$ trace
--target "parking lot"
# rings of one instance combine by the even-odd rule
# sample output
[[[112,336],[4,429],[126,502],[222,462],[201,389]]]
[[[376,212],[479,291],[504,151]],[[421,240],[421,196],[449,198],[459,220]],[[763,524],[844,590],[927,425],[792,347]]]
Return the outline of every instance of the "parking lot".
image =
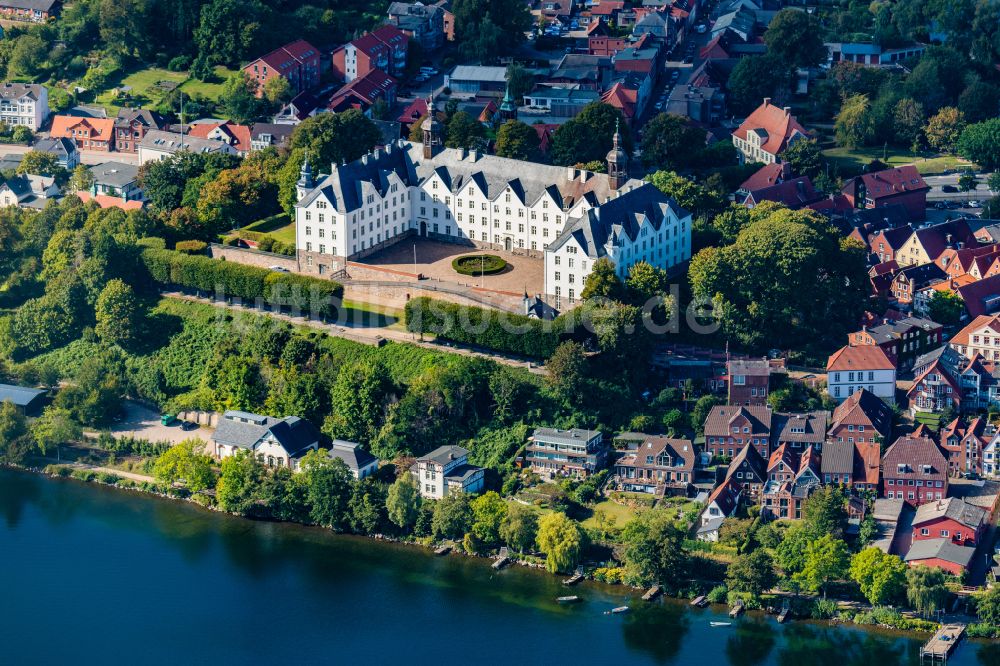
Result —
[[[172,444],[191,439],[199,439],[208,443],[212,430],[204,427],[183,428],[181,422],[177,421],[171,425],[167,426],[162,425],[159,412],[132,401],[124,401],[124,416],[120,421],[116,421],[111,428],[111,434],[116,437],[123,437],[127,436],[145,439],[154,442],[168,442]]]

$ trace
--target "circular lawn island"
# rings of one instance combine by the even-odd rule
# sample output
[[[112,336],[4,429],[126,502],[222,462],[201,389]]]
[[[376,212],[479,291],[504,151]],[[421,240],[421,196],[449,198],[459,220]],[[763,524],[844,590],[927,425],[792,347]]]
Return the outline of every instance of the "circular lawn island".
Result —
[[[499,273],[506,268],[507,262],[499,256],[487,254],[478,254],[459,257],[453,260],[452,265],[453,269],[459,274],[472,276],[491,275]]]

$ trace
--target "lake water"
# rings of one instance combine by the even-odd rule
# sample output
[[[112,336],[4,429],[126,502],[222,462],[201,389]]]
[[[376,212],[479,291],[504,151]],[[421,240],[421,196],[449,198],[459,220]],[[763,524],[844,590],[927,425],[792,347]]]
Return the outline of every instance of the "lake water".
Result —
[[[191,505],[77,482],[0,469],[0,664],[69,663],[229,664],[285,663],[504,664],[688,664],[750,666],[873,665],[916,664],[919,641],[891,634],[807,623],[778,624],[771,618],[748,616],[728,627],[710,628],[709,620],[727,620],[722,609],[691,610],[685,603],[670,600],[647,604],[621,589],[586,583],[573,590],[584,602],[567,608],[554,602],[567,589],[546,573],[515,567],[496,573],[485,562],[457,556],[437,557],[421,549],[338,536],[316,529],[243,520],[200,509]],[[1000,646],[966,640],[949,661],[949,666],[1000,665]],[[611,616],[603,613],[626,602],[633,607],[630,614]]]

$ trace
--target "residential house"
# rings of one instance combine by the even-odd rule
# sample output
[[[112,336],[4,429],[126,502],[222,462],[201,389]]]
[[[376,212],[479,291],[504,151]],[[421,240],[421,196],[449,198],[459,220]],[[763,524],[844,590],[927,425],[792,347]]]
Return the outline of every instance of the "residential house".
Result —
[[[983,475],[984,451],[997,434],[997,429],[984,417],[977,417],[968,422],[958,417],[942,428],[940,436],[941,447],[948,460],[948,471],[950,476],[955,477],[966,475]]]
[[[163,129],[163,119],[156,113],[142,109],[135,109],[122,107],[114,121],[115,147],[116,151],[137,153],[142,139],[149,131]]]
[[[977,280],[992,276],[1000,272],[998,265],[998,259],[1000,259],[1000,244],[992,243],[984,245],[966,247],[964,242],[960,241],[945,248],[936,260],[937,264],[943,269],[950,278],[957,278],[968,276]]]
[[[524,95],[525,115],[525,120],[531,121],[530,115],[537,112],[544,112],[547,117],[554,119],[571,119],[580,113],[587,105],[600,99],[600,95],[596,91],[548,86],[537,86],[534,90]]]
[[[50,113],[47,88],[40,84],[31,84],[4,82],[0,87],[0,123],[13,127],[24,126],[36,132],[42,128],[48,118]],[[4,4],[0,1],[0,13],[3,13]]]
[[[687,118],[692,122],[705,126],[716,126],[725,116],[725,94],[723,88],[709,85],[678,84],[671,91],[664,109],[665,113],[676,115]]]
[[[949,346],[967,359],[971,359],[977,356],[990,361],[1000,361],[1000,314],[984,314],[976,317],[953,336],[949,342]]]
[[[966,316],[972,318],[996,312],[1000,307],[1000,274],[995,274],[967,284],[957,284],[954,291],[963,302]]]
[[[919,413],[930,414],[940,413],[946,410],[953,409],[957,411],[961,410],[963,401],[962,388],[954,367],[947,364],[940,359],[932,361],[929,366],[916,376],[911,387],[907,392],[907,399],[911,413],[915,415]]]
[[[830,413],[826,411],[818,410],[804,413],[775,413],[772,422],[772,448],[784,446],[795,452],[800,452],[813,447],[818,453],[822,449],[826,434]]]
[[[309,421],[293,416],[278,418],[239,411],[229,410],[222,415],[211,438],[213,454],[220,459],[234,455],[240,451],[246,451],[260,462],[270,467],[286,467],[298,472],[301,459],[308,451],[320,448],[321,435]]]
[[[657,495],[674,494],[686,495],[688,487],[693,483],[696,454],[694,444],[689,440],[647,435],[636,433],[626,433],[616,438],[616,442],[624,442],[627,448],[614,461],[612,483],[625,492],[643,492]]]
[[[761,167],[742,183],[737,191],[737,199],[748,194],[753,191],[758,191],[781,183],[792,178],[793,176],[790,163],[786,162],[775,162],[766,164]]]
[[[795,141],[808,138],[808,132],[791,113],[790,107],[779,107],[771,104],[771,98],[764,98],[763,104],[751,113],[732,134],[733,142],[740,154],[742,162],[760,162],[767,164],[781,161],[780,154]]]
[[[306,91],[295,96],[272,117],[272,123],[280,125],[287,125],[294,126],[323,110],[319,99],[310,92]]]
[[[827,435],[829,441],[852,443],[866,443],[878,444],[889,441],[891,434],[893,411],[886,402],[865,388],[859,388],[834,409]]]
[[[770,455],[772,413],[770,408],[765,405],[735,406],[722,405],[713,407],[704,423],[705,451],[715,456],[732,458],[747,444],[754,446],[763,459]]]
[[[320,81],[321,65],[321,52],[305,40],[300,39],[283,46],[249,63],[243,68],[243,72],[257,83],[257,96],[262,97],[268,81],[277,77],[286,79],[293,96],[319,86]]]
[[[946,279],[946,274],[935,262],[916,265],[903,266],[900,271],[895,274],[890,285],[890,292],[893,299],[903,308],[907,306],[912,307],[918,292]]]
[[[404,76],[406,69],[406,60],[409,37],[393,25],[385,25],[373,32],[361,36],[335,50],[332,57],[333,71],[336,77],[345,82],[350,82],[365,75],[374,70],[379,70],[398,78]]]
[[[728,466],[726,473],[726,478],[732,478],[741,485],[751,498],[758,498],[768,479],[767,461],[762,457],[757,448],[747,443],[732,460]]]
[[[45,390],[8,384],[0,384],[0,403],[10,402],[19,412],[30,416],[39,413],[42,408],[47,392]]]
[[[751,209],[766,201],[776,202],[794,210],[806,207],[823,199],[825,195],[815,190],[811,180],[808,176],[801,176],[759,189],[748,191],[742,202],[744,206]]]
[[[448,8],[448,3],[442,1],[432,4],[397,2],[392,2],[389,7],[387,23],[396,27],[410,37],[416,40],[427,53],[442,47],[446,38],[450,41],[454,39],[454,17]]]
[[[775,518],[796,520],[801,518],[802,504],[821,483],[820,455],[811,447],[800,455],[783,445],[774,450],[770,458],[768,466],[768,480],[762,491],[762,513]]]
[[[706,506],[701,517],[701,525],[705,526],[714,520],[733,516],[739,508],[742,491],[742,486],[734,477],[729,477],[717,486],[709,496]]]
[[[356,480],[362,480],[372,475],[378,471],[378,459],[363,448],[358,443],[341,440],[333,440],[328,451],[328,457],[341,460],[345,463]]]
[[[503,93],[506,89],[507,85],[506,68],[497,66],[457,65],[451,73],[445,76],[445,86],[451,89],[453,95],[468,96],[477,96],[484,93]]]
[[[978,245],[974,235],[965,219],[957,219],[923,227],[913,231],[893,257],[901,266],[915,266],[935,262],[949,247],[959,249],[966,247],[973,247]]]
[[[237,124],[227,120],[222,122],[215,122],[195,123],[189,128],[188,136],[196,138],[218,141],[232,146],[238,155],[242,157],[247,155],[252,150],[251,127]]]
[[[1000,435],[995,435],[983,449],[983,475],[989,478],[995,478],[1000,476]]]
[[[872,209],[898,204],[904,205],[912,221],[924,220],[926,216],[926,197],[930,188],[914,166],[907,165],[881,171],[862,174],[850,180],[842,189],[842,193],[853,207]]]
[[[55,200],[60,198],[60,189],[52,177],[29,174],[16,175],[6,180],[0,187],[0,207],[8,207],[15,206],[20,208],[43,209],[49,200]]]
[[[341,112],[352,109],[361,110],[365,115],[370,117],[372,108],[377,103],[381,101],[390,106],[395,103],[398,87],[397,80],[380,70],[373,70],[352,81],[338,90],[333,96],[328,104],[327,109],[333,112]]]
[[[600,470],[606,465],[608,452],[601,432],[577,429],[566,430],[546,428],[539,428],[534,431],[526,447],[525,459],[532,471],[549,477],[566,476],[577,478],[584,478]]]
[[[824,443],[820,468],[824,484],[837,484],[860,491],[870,490],[877,491],[879,483],[881,456],[880,445],[876,443],[855,443],[843,441],[831,441]]]
[[[840,62],[850,62],[875,67],[883,67],[896,65],[905,61],[921,57],[927,47],[917,44],[896,48],[886,48],[874,43],[839,42],[825,43],[829,54],[827,62],[830,67]]]
[[[879,231],[871,238],[869,245],[871,252],[878,256],[880,262],[886,262],[895,261],[898,266],[897,255],[913,234],[913,228],[907,225],[892,228]]]
[[[250,143],[251,151],[256,151],[263,150],[269,147],[286,148],[290,147],[290,142],[293,126],[286,124],[262,123],[254,123],[251,129]]]
[[[859,389],[866,389],[873,394],[891,404],[895,404],[896,366],[880,347],[870,346],[848,346],[842,348],[829,357],[827,364],[827,393],[835,400],[839,402],[854,394]]]
[[[421,496],[428,499],[440,499],[453,492],[477,493],[482,489],[484,481],[484,469],[468,464],[468,450],[458,446],[449,445],[438,448],[426,455],[418,458],[410,470],[417,482]]]
[[[68,138],[61,137],[57,138],[38,139],[32,147],[33,151],[46,153],[54,155],[58,161],[59,165],[68,171],[73,171],[80,162],[80,153],[75,142]]]
[[[152,130],[145,135],[140,143],[139,152],[139,160],[140,164],[163,159],[180,152],[192,152],[202,154],[220,153],[237,155],[236,149],[228,143],[212,139],[204,139],[184,134],[159,130]]]
[[[587,38],[588,54],[593,55],[610,57],[627,46],[628,42],[624,37],[615,37],[602,16],[596,20],[591,22],[587,29]]]
[[[106,118],[90,118],[61,115],[53,116],[50,132],[52,138],[66,137],[75,141],[78,147],[84,150],[109,152],[114,150],[114,128],[115,120]]]
[[[111,161],[96,165],[88,168],[93,179],[93,184],[90,189],[90,194],[94,196],[108,196],[120,199],[124,201],[142,201],[143,193],[138,181],[139,166],[133,164]]]
[[[957,545],[947,538],[915,540],[903,560],[910,566],[925,566],[933,568],[939,568],[953,575],[961,576],[969,567],[975,552],[975,548]]]
[[[941,325],[929,320],[911,316],[896,320],[883,319],[881,324],[874,326],[863,326],[861,330],[848,334],[848,344],[852,346],[878,346],[896,366],[898,370],[904,371],[912,368],[917,357],[941,345],[943,330]]]
[[[550,73],[545,82],[549,85],[594,90],[600,92],[607,91],[610,87],[614,65],[612,58],[582,54],[570,53],[564,55]]]
[[[934,440],[927,436],[906,435],[899,438],[885,451],[882,461],[883,481],[882,496],[892,499],[901,499],[914,506],[946,498],[948,494],[948,464],[945,456]]]
[[[726,361],[726,372],[728,379],[728,404],[733,405],[755,405],[766,406],[769,392],[772,369],[770,361],[765,359],[739,359]]]
[[[720,530],[725,520],[724,516],[723,517],[711,518],[699,525],[696,531],[696,539],[700,541],[709,542],[718,542]]]
[[[912,537],[914,541],[941,538],[949,539],[957,545],[973,547],[979,545],[988,525],[988,511],[957,497],[951,497],[923,504],[917,508],[914,520]]]
[[[908,233],[912,232],[909,222],[909,215],[905,207],[900,204],[890,204],[884,207],[876,209],[861,209],[850,207],[843,195],[837,195],[833,198],[838,204],[841,200],[847,207],[838,206],[827,210],[821,210],[841,232],[845,236],[856,239],[864,245],[871,253],[876,254],[875,246],[872,242],[877,234],[888,230],[905,227]],[[878,262],[886,261],[883,257],[879,256]],[[906,238],[899,241],[901,245]]]
[[[0,0],[0,15],[9,20],[35,22],[45,22],[56,15],[62,4],[61,0]]]

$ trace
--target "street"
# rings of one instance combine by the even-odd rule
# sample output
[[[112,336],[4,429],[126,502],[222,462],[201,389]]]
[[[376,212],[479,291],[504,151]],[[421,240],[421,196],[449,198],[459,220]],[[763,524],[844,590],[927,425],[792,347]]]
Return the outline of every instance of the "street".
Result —
[[[991,174],[987,173],[977,173],[977,186],[975,190],[964,192],[958,191],[958,184],[961,173],[924,177],[925,182],[931,187],[927,197],[929,201],[949,200],[962,201],[978,200],[982,201],[990,198],[995,195],[989,189],[985,182]],[[946,192],[942,189],[946,186],[956,191]]]
[[[121,162],[128,164],[139,165],[139,157],[137,153],[117,152],[94,151],[80,150],[81,163],[88,165],[96,165],[111,161]],[[32,150],[32,146],[16,145],[5,145],[0,146],[0,156],[7,155],[22,155]]]

